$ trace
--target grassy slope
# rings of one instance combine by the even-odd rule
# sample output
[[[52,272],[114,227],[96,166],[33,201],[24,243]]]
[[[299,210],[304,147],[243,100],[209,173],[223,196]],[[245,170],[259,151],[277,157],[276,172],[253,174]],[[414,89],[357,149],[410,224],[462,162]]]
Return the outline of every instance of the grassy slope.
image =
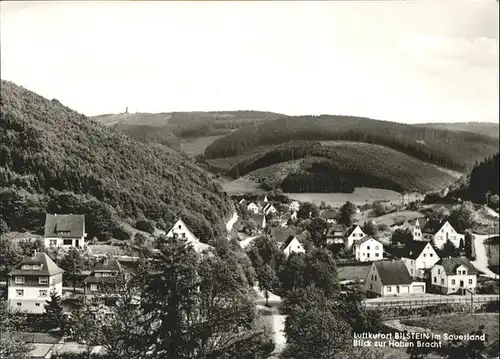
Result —
[[[331,141],[333,142],[323,142],[322,148],[328,149],[325,156],[335,162],[338,167],[339,171],[359,173],[378,178],[387,183],[395,182],[408,191],[418,191],[425,192],[452,184],[460,174],[447,170],[443,170],[436,166],[416,159],[403,153],[382,146],[364,143]],[[257,181],[264,178],[278,183],[289,174],[309,167],[311,163],[322,159],[317,157],[308,157],[303,159],[281,162],[252,171],[247,173],[246,168],[250,169],[255,168],[254,164],[262,158],[263,153],[259,147],[259,150],[251,151],[248,155],[238,156],[240,161],[245,164],[239,169],[239,174],[246,174],[247,178]],[[269,146],[266,151],[270,152],[282,148],[277,146]],[[234,163],[233,158],[226,158],[225,163]],[[353,180],[364,180],[358,176],[352,175]],[[356,185],[361,187],[368,184],[360,182]],[[389,185],[388,189],[392,189]]]
[[[461,123],[436,123],[418,124],[415,126],[419,126],[435,128],[445,129],[453,131],[467,131],[482,135],[490,136],[492,137],[499,138],[499,131],[500,127],[498,123],[478,122],[463,122]]]
[[[283,118],[274,121],[240,129],[221,139],[215,141],[205,150],[205,156],[210,159],[235,156],[243,154],[258,146],[267,145],[273,145],[298,140],[315,140],[319,141],[338,140],[373,143],[386,146],[434,164],[462,172],[471,167],[475,162],[496,152],[498,147],[498,140],[491,137],[478,135],[470,132],[461,132],[421,127],[385,121],[380,121],[364,118],[341,116],[300,116]]]
[[[21,211],[11,211],[16,202],[25,204],[27,212],[33,205],[28,202],[35,201],[40,210],[36,219],[48,208],[74,205],[73,209],[85,202],[101,210],[108,212],[123,220],[135,220],[144,216],[154,220],[161,219],[172,222],[178,215],[182,215],[197,235],[205,237],[222,233],[224,219],[231,212],[231,204],[222,189],[211,180],[208,175],[185,156],[167,151],[164,146],[150,146],[137,142],[63,106],[56,100],[50,101],[13,83],[1,80],[0,188],[2,192],[1,211],[5,215],[9,225],[21,226],[17,217],[22,216]],[[57,202],[59,194],[53,190],[68,192],[67,200]],[[21,229],[29,229],[28,223]]]

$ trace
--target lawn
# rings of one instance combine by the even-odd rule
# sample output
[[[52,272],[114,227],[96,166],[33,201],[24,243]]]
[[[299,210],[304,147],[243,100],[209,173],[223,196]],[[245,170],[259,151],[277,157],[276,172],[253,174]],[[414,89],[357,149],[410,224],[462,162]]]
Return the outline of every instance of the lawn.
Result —
[[[490,343],[493,343],[499,336],[499,313],[490,313],[470,314],[460,313],[460,314],[436,316],[423,318],[402,320],[401,323],[407,325],[431,329],[436,334],[452,333],[465,334],[469,333],[478,329],[481,324],[485,326],[484,332],[490,337]]]
[[[240,179],[229,181],[224,179],[221,184],[225,192],[226,192],[230,195],[241,194],[251,193],[255,194],[264,193],[264,191],[258,187],[260,185],[254,181],[244,178],[238,178]]]
[[[494,273],[499,274],[500,253],[500,249],[499,236],[492,238],[484,242],[485,244],[486,249],[488,258],[488,266]]]
[[[211,136],[205,136],[194,139],[186,139],[181,141],[181,149],[189,156],[193,157],[199,154],[204,154],[205,148],[216,140],[226,135],[213,135]]]
[[[370,217],[368,216],[365,220],[364,216],[356,219],[356,222],[363,222],[369,219],[374,221],[378,224],[385,224],[390,226],[396,223],[396,221],[402,221],[406,222],[410,220],[415,220],[413,219],[425,217],[423,216],[425,215],[417,211],[410,211],[404,210],[406,211],[401,211],[389,213],[378,217]]]
[[[303,202],[311,202],[320,205],[323,200],[326,205],[330,205],[333,207],[341,207],[345,202],[349,201],[357,205],[361,205],[379,200],[400,201],[399,193],[391,190],[363,187],[357,187],[353,193],[285,193],[289,198]]]

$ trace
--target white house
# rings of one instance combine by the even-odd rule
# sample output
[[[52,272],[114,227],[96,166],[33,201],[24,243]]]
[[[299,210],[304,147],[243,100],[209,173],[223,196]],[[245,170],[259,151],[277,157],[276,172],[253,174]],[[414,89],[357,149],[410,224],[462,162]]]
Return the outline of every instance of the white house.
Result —
[[[434,265],[431,270],[431,283],[433,290],[445,294],[456,294],[454,293],[464,294],[467,289],[474,292],[477,285],[477,271],[469,260],[464,257],[457,257],[449,258],[443,258]]]
[[[422,241],[414,241],[401,248],[396,248],[390,253],[400,258],[405,264],[412,278],[426,279],[426,274],[440,259],[440,258],[435,249],[430,242]]]
[[[289,206],[290,212],[297,212],[299,210],[300,206],[300,205],[298,201],[292,201]]]
[[[382,243],[369,236],[367,236],[362,239],[354,243],[353,246],[356,260],[363,262],[368,261],[374,261],[383,259],[384,248]]]
[[[68,248],[72,247],[79,248],[83,248],[85,243],[84,242],[87,235],[85,232],[85,215],[61,214],[46,214],[46,218],[44,232],[44,243],[45,247],[59,247]]]
[[[352,251],[352,247],[355,242],[360,240],[366,236],[366,235],[360,227],[360,226],[356,225],[352,227],[351,227],[349,231],[348,230],[347,235],[344,241],[345,249],[348,252]]]
[[[421,282],[413,281],[404,262],[400,260],[396,261],[377,261],[373,262],[365,278],[365,291],[368,296],[401,296],[425,293],[425,282]]]
[[[292,253],[305,253],[305,249],[304,247],[295,236],[291,235],[292,236],[289,236],[287,240],[284,242],[282,247],[284,252],[287,257]]]
[[[259,207],[256,203],[252,202],[251,203],[247,205],[247,210],[255,214],[258,214],[259,212]]]
[[[122,267],[121,266],[117,259],[113,258],[104,257],[95,267],[90,275],[83,280],[84,288],[84,294],[86,297],[90,297],[96,294],[112,291],[116,288],[113,287],[118,283],[117,279],[119,275],[123,273]]]
[[[33,313],[45,313],[45,306],[51,292],[54,288],[60,297],[62,294],[62,277],[64,270],[58,267],[46,253],[37,253],[36,250],[32,256],[25,256],[22,260],[8,275],[8,301],[10,306],[19,310],[26,311]]]
[[[268,202],[263,208],[263,212],[265,215],[274,214],[278,211],[277,210],[272,204]]]
[[[344,236],[346,232],[346,228],[343,225],[339,224],[333,224],[328,228],[326,236],[326,242],[328,245],[333,244],[344,244],[345,240]]]
[[[443,245],[449,240],[458,248],[462,239],[463,241],[466,235],[461,234],[456,231],[447,220],[440,221],[434,220],[429,220],[426,224],[422,231],[424,240],[433,241],[434,245],[439,249],[442,249]]]
[[[203,243],[196,237],[182,220],[183,219],[179,219],[169,231],[166,236],[168,238],[172,238],[175,236],[182,239],[186,240],[189,244],[193,245],[194,249],[199,252],[200,252],[211,247],[210,245]]]

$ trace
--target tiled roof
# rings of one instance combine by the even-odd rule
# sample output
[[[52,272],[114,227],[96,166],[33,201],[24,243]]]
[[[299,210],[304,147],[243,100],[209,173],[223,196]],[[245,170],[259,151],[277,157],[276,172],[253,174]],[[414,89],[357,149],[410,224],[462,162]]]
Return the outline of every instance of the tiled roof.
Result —
[[[417,259],[420,255],[424,249],[430,242],[424,241],[412,241],[404,247],[397,247],[391,248],[388,252],[397,257],[402,258]]]
[[[383,244],[382,243],[370,236],[364,236],[364,237],[356,242],[355,241],[355,245],[359,245],[358,246],[370,240],[371,239],[372,239],[379,243],[379,244]]]
[[[380,278],[383,285],[412,284],[412,279],[404,262],[400,260],[397,261],[379,261],[373,262],[378,272]]]
[[[436,234],[446,222],[447,220],[445,219],[441,220],[431,219],[426,223],[424,227],[422,227],[422,232],[430,234]]]
[[[455,257],[447,258],[443,258],[435,265],[442,265],[447,275],[451,275],[456,274],[456,269],[461,265],[467,268],[469,274],[473,275],[479,273],[472,264],[467,258],[463,257]]]
[[[325,210],[321,212],[320,217],[324,219],[335,219],[337,214],[337,212],[333,210]]]
[[[33,257],[25,256],[22,260],[8,275],[42,275],[51,276],[59,274],[64,272],[64,270],[58,267],[50,257],[44,252],[36,253]],[[21,269],[23,265],[27,265],[25,264],[33,265],[33,264],[42,266],[40,270],[25,270]]]
[[[286,228],[272,227],[271,230],[271,234],[275,241],[280,243],[285,241],[293,232],[290,230]]]
[[[89,277],[85,278],[83,282],[86,283],[91,283],[106,284],[115,283],[117,282],[117,278],[113,277],[103,277],[87,276]]]
[[[85,222],[85,215],[61,214],[46,214],[44,237],[75,238],[84,236]]]

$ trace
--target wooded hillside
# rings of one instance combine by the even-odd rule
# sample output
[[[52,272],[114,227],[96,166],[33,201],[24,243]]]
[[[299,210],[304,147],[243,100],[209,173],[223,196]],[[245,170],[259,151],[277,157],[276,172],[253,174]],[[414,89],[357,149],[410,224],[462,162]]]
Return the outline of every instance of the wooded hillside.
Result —
[[[123,220],[132,223],[143,218],[165,222],[168,227],[179,215],[201,240],[209,241],[224,231],[223,219],[230,215],[231,207],[229,199],[219,186],[212,181],[207,174],[184,156],[173,152],[160,145],[148,146],[103,126],[92,120],[64,106],[56,100],[48,100],[15,84],[1,80],[0,147],[0,211],[11,230],[39,229],[43,224],[45,211],[64,213],[87,213],[87,227],[90,237],[97,235],[113,235]]]

